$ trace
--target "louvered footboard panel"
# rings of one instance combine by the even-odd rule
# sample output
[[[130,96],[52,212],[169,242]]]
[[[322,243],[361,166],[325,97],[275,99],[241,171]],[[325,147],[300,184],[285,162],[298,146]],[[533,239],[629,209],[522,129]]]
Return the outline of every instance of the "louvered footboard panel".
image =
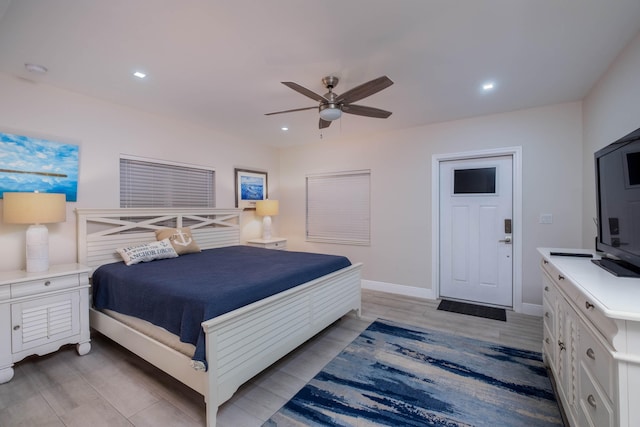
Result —
[[[210,372],[217,378],[217,384],[210,384],[218,390],[218,405],[230,398],[239,386],[344,315],[353,310],[360,312],[360,273],[361,265],[357,264],[325,277],[278,295],[247,306],[245,310],[235,310],[230,317],[221,316],[203,324],[207,337],[207,357]]]

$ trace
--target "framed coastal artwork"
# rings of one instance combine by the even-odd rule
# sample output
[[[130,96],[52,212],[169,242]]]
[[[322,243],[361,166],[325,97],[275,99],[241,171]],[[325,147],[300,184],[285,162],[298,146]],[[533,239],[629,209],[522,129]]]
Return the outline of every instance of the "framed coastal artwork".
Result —
[[[32,192],[37,191],[45,193],[64,193],[68,202],[77,202],[78,167],[79,163],[79,147],[75,145],[7,133],[0,132],[0,199],[4,192]]]
[[[235,168],[235,175],[236,199],[236,207],[244,209],[255,209],[256,201],[267,199],[268,183],[268,176],[266,172],[254,171]]]

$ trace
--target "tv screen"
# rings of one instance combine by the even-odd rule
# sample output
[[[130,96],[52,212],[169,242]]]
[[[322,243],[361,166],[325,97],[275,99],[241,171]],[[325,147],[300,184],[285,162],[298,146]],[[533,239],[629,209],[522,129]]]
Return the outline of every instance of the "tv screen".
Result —
[[[596,249],[605,253],[604,259],[596,263],[617,276],[640,277],[640,128],[633,132],[595,153],[595,158],[598,235],[596,241]]]

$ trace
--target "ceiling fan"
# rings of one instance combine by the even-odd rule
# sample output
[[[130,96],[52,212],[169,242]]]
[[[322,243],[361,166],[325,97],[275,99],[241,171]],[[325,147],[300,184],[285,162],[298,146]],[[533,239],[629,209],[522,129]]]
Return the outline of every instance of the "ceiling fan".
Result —
[[[281,82],[286,86],[320,103],[319,106],[300,108],[268,113],[264,115],[272,115],[307,110],[318,108],[320,117],[319,122],[319,129],[330,127],[331,121],[340,118],[343,112],[362,116],[378,118],[388,118],[393,113],[381,109],[365,106],[351,104],[374,94],[392,85],[393,81],[386,76],[380,77],[355,87],[340,95],[333,92],[339,81],[338,77],[328,76],[322,79],[323,85],[327,88],[328,92],[324,95],[320,95],[294,82]]]

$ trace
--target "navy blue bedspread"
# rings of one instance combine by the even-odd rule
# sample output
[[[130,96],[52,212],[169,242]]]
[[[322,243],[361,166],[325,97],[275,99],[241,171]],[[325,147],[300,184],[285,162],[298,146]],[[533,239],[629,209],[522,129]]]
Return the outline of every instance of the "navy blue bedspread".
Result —
[[[207,320],[351,265],[347,257],[309,253],[273,250],[246,246],[232,246],[183,255],[177,258],[167,259],[127,266],[122,262],[103,265],[93,273],[92,282],[93,304],[96,309],[107,309],[146,320],[179,336],[181,341],[195,345],[196,349],[193,359],[205,362],[205,338],[201,323]]]

